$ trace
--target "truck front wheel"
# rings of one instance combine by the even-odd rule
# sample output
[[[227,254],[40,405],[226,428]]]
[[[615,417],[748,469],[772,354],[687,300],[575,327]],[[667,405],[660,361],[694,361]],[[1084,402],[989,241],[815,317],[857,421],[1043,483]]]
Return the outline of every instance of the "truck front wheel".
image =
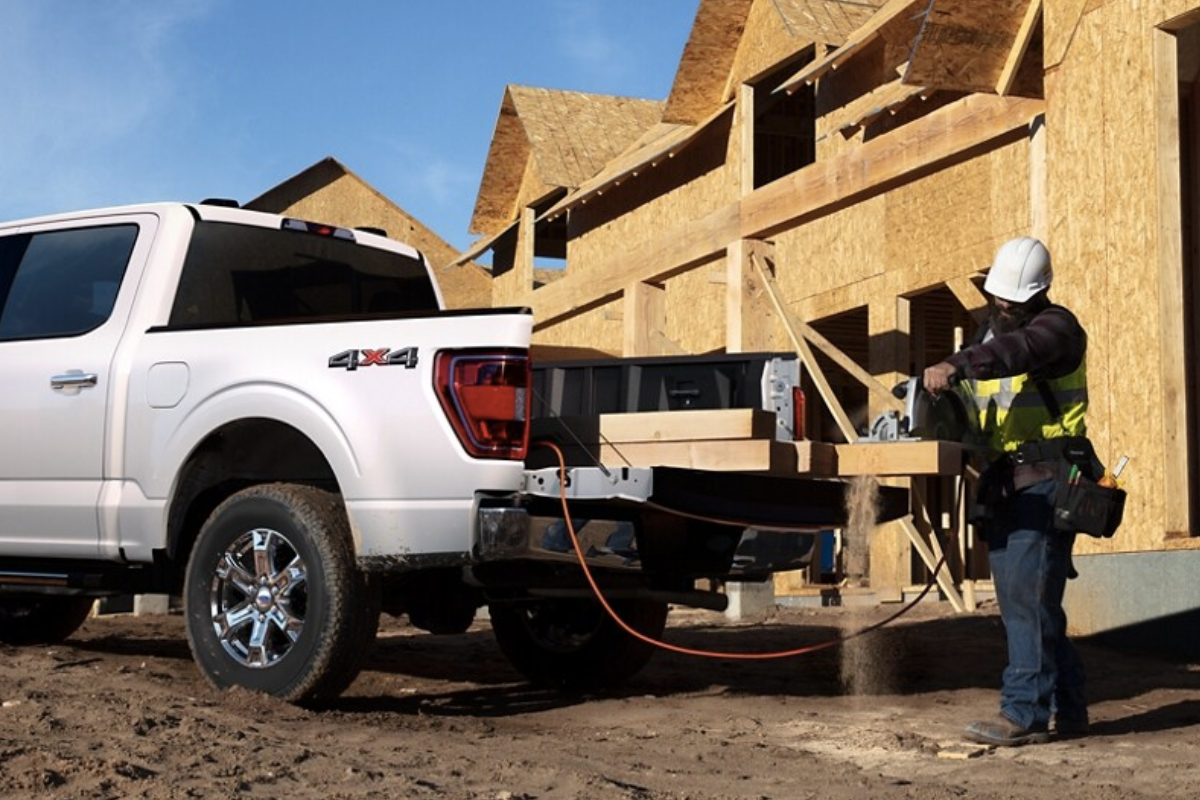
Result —
[[[531,682],[579,691],[616,685],[631,677],[643,668],[653,654],[656,647],[631,635],[621,628],[594,599],[570,598],[491,604],[488,611],[499,647],[512,665]],[[617,615],[635,630],[651,638],[660,638],[665,626],[668,610],[667,603],[653,600],[619,600],[610,603]]]
[[[193,656],[209,683],[219,689],[240,686],[295,702],[314,702],[337,697],[358,675],[377,632],[379,619],[379,595],[357,568],[345,513],[337,496],[309,486],[273,484],[250,487],[231,496],[214,511],[202,528],[187,567],[185,593],[187,632]]]

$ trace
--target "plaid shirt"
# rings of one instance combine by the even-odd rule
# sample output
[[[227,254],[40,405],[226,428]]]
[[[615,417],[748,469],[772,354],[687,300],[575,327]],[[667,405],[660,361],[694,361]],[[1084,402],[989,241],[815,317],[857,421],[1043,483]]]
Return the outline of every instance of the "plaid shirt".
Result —
[[[1086,353],[1087,334],[1073,314],[1062,306],[1052,305],[1039,313],[1024,326],[1012,332],[994,335],[984,341],[967,347],[945,359],[958,369],[960,375],[968,379],[989,380],[1031,373],[1037,378],[1052,379],[1062,377],[1077,369]]]

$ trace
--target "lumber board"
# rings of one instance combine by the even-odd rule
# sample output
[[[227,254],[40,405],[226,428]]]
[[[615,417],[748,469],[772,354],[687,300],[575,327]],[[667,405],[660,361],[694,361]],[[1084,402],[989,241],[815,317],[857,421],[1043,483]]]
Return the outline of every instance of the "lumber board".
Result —
[[[775,418],[773,413],[763,410],[739,409],[703,409],[625,413],[536,419],[532,427],[531,438],[552,437],[562,441],[574,441],[585,444],[611,443],[684,442],[699,440],[772,439],[775,432]]]
[[[903,476],[958,475],[962,473],[964,449],[961,443],[931,440],[927,441],[863,442],[836,445],[838,476]]]

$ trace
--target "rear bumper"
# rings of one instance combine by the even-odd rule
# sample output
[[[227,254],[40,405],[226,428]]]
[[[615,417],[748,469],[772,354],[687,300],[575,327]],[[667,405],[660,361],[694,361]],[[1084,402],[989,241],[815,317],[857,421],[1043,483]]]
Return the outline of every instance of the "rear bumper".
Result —
[[[578,564],[579,559],[564,518],[533,515],[526,507],[482,508],[480,512],[476,555],[478,563],[525,561]],[[722,573],[706,576],[748,580],[763,578],[775,572],[799,569],[809,565],[814,551],[815,533],[794,531],[783,532],[731,527],[727,534],[740,537],[731,562]],[[643,566],[637,532],[640,526],[630,519],[604,519],[574,518],[572,524],[589,567],[611,571],[641,572]],[[687,560],[688,553],[679,553],[679,560]]]

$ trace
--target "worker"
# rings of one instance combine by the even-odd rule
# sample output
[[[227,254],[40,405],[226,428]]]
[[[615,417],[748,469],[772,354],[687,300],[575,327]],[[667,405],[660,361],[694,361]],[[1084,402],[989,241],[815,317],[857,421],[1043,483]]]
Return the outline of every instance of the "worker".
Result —
[[[1055,529],[1052,515],[1057,487],[1068,471],[1064,453],[1092,449],[1086,438],[1086,333],[1073,314],[1047,297],[1053,274],[1049,250],[1039,239],[1020,236],[999,247],[983,286],[990,299],[990,318],[972,344],[925,370],[922,384],[935,395],[964,380],[977,405],[981,432],[988,438],[992,459],[978,481],[975,520],[982,528],[1007,641],[1008,664],[1003,673],[999,713],[995,718],[968,724],[967,739],[997,747],[1049,742],[1052,723],[1059,737],[1086,735],[1088,727],[1084,666],[1066,634],[1067,619],[1062,604],[1076,534]]]

